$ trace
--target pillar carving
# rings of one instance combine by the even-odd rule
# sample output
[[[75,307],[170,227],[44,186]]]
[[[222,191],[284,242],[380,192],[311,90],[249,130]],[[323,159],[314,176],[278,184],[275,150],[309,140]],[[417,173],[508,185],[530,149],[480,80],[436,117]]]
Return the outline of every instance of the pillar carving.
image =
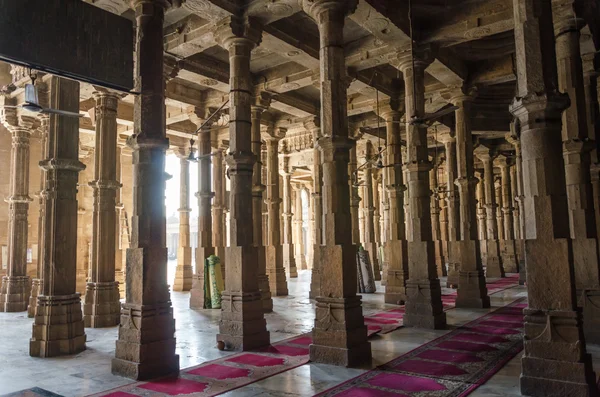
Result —
[[[308,269],[305,252],[305,248],[303,234],[303,222],[304,224],[302,209],[302,199],[301,194],[304,188],[303,184],[295,183],[291,185],[294,192],[294,197],[293,201],[294,205],[294,219],[293,223],[294,229],[294,234],[296,238],[294,244],[296,265],[301,270],[306,270]]]
[[[136,91],[142,93],[134,99],[134,133],[127,143],[133,149],[133,208],[130,247],[127,251],[127,262],[126,279],[127,287],[126,302],[122,305],[121,318],[115,356],[112,362],[112,373],[139,380],[154,378],[177,372],[179,368],[179,356],[175,354],[175,327],[167,277],[166,219],[164,197],[166,177],[164,169],[168,141],[166,137],[165,80],[163,64],[163,26],[165,9],[168,3],[162,0],[133,0],[137,24],[135,73]]]
[[[312,207],[314,220],[313,239],[313,263],[311,275],[311,282],[309,296],[312,300],[320,295],[321,287],[321,270],[322,266],[320,252],[323,239],[323,225],[322,188],[322,176],[321,149],[319,145],[319,140],[321,137],[320,120],[316,117],[305,121],[304,126],[311,134],[314,142],[312,176],[313,182]]]
[[[283,248],[281,243],[280,216],[280,205],[282,201],[279,195],[280,190],[279,181],[279,144],[281,139],[285,136],[286,130],[282,128],[269,128],[269,135],[266,139],[267,149],[267,168],[266,189],[267,195],[266,200],[268,211],[267,246],[266,247],[266,268],[270,286],[271,293],[277,296],[288,296],[288,291],[287,282],[283,259]]]
[[[303,10],[317,22],[320,36],[321,129],[323,137],[318,141],[322,151],[323,187],[323,229],[324,241],[321,247],[322,273],[328,275],[322,279],[321,295],[317,297],[313,343],[310,347],[310,361],[347,366],[359,365],[370,361],[371,351],[362,314],[361,298],[357,294],[357,269],[355,265],[347,266],[356,263],[356,247],[352,242],[350,208],[350,190],[348,186],[348,171],[349,153],[352,143],[348,135],[346,90],[347,86],[343,39],[344,18],[356,8],[357,1],[335,2],[324,0],[302,0]]]
[[[517,242],[519,255],[519,284],[524,286],[526,279],[525,241],[525,212],[523,191],[523,169],[522,154],[519,128],[517,119],[511,125],[511,131],[505,138],[515,149],[515,167],[516,189],[515,199],[518,206],[518,216],[519,238]]]
[[[297,278],[298,276],[295,254],[295,249],[292,237],[293,230],[292,227],[292,219],[293,215],[292,210],[292,194],[291,177],[292,173],[289,156],[284,156],[283,159],[282,169],[283,193],[283,264],[290,278]]]
[[[404,183],[403,164],[403,155],[401,145],[401,130],[400,123],[402,115],[400,109],[403,105],[398,98],[390,101],[389,109],[385,109],[381,115],[386,123],[386,166],[385,170],[387,183],[385,187],[389,198],[388,220],[389,226],[384,247],[384,262],[386,285],[384,298],[386,303],[401,304],[406,301],[406,281],[408,277],[408,253],[405,220],[405,193],[406,187]]]
[[[406,171],[407,169],[409,227],[412,231],[408,240],[408,258],[409,278],[406,282],[407,299],[404,326],[438,329],[446,327],[446,315],[443,310],[441,298],[441,289],[435,266],[434,247],[432,239],[429,174],[432,167],[428,157],[427,136],[427,128],[418,123],[409,123],[406,128],[407,140],[407,148]],[[400,58],[399,67],[404,76],[406,119],[412,121],[424,116],[425,108],[424,90],[424,71],[432,60],[430,52],[426,49],[417,55],[406,54]]]
[[[44,222],[42,286],[37,300],[29,352],[32,357],[47,357],[78,353],[85,350],[85,337],[80,296],[76,291],[76,273],[77,262],[75,246],[77,239],[77,185],[79,172],[86,167],[78,160],[79,138],[79,123],[77,119],[51,115],[50,120],[47,157],[39,164],[46,172],[45,190],[41,193],[44,197]],[[50,83],[50,107],[76,112],[79,110],[79,82],[60,78],[51,78]]]
[[[2,109],[2,98],[0,98],[0,107],[3,111],[0,115],[0,121],[10,132],[12,139],[10,164],[9,195],[6,199],[8,203],[8,255],[7,274],[3,276],[0,288],[0,312],[19,312],[26,311],[31,290],[31,283],[27,271],[28,219],[29,204],[32,200],[29,195],[30,138],[36,119],[28,116],[17,116],[17,109],[7,108]]]
[[[477,157],[482,161],[484,170],[483,180],[486,221],[486,256],[485,260],[486,272],[486,276],[492,278],[501,277],[505,277],[505,271],[500,256],[500,249],[496,216],[496,212],[498,207],[496,200],[494,182],[493,162],[497,155],[494,150],[482,145],[480,145],[474,152]]]
[[[116,326],[119,322],[120,310],[120,300],[119,285],[115,278],[115,265],[116,239],[114,234],[117,226],[116,198],[117,190],[122,186],[117,179],[117,109],[120,97],[115,93],[98,91],[93,94],[95,101],[94,115],[93,119],[96,125],[95,163],[94,180],[89,183],[93,190],[94,202],[92,220],[93,225],[91,247],[90,279],[87,284],[83,310],[85,326],[95,328]]]
[[[213,158],[213,184],[214,196],[212,208],[212,231],[213,233],[212,240],[215,251],[215,255],[219,257],[223,277],[226,277],[226,258],[225,253],[226,241],[225,218],[225,209],[226,183],[225,178],[224,155],[225,148],[218,145],[212,145],[217,146]]]
[[[455,253],[455,247],[460,237],[459,226],[459,197],[455,181],[457,177],[456,148],[456,138],[453,130],[448,130],[438,134],[438,141],[444,144],[446,159],[445,163],[446,167],[445,171],[446,177],[446,207],[447,251],[446,261],[447,273],[447,282],[445,286],[455,288],[458,286],[459,266]]]
[[[350,187],[350,214],[352,222],[352,241],[354,245],[359,245],[363,239],[361,237],[361,232],[362,228],[361,225],[362,221],[359,209],[361,206],[361,198],[359,194],[359,179],[357,171],[358,166],[357,153],[357,140],[353,140],[352,147],[350,148],[348,168],[348,172],[351,176],[349,179]]]
[[[364,177],[364,215],[365,231],[364,248],[368,251],[373,268],[374,278],[377,281],[381,280],[381,272],[379,264],[378,251],[378,245],[375,228],[376,223],[375,220],[375,190],[373,187],[375,178],[373,176],[373,170],[371,166],[363,167]],[[373,146],[371,142],[367,139],[365,153],[367,159],[372,160],[375,154]]]
[[[445,276],[445,259],[443,253],[440,223],[440,213],[441,211],[439,202],[438,181],[439,158],[433,157],[433,167],[429,174],[431,191],[432,191],[431,200],[432,235],[432,238],[434,243],[435,261],[438,277]]]
[[[257,155],[253,154],[251,109],[252,83],[250,72],[250,63],[251,51],[260,43],[262,31],[253,19],[231,16],[218,22],[215,34],[218,43],[229,51],[230,65],[230,122],[229,126],[230,146],[227,157],[230,179],[230,226],[229,235],[230,245],[227,249],[227,270],[226,289],[222,295],[222,308],[217,341],[223,344],[226,349],[237,349],[248,350],[268,345],[270,337],[267,331],[261,294],[256,276],[259,272],[257,243],[262,236],[254,236],[253,222],[261,222],[261,218],[254,219],[252,206],[248,205],[247,200],[252,194],[253,170]]]
[[[520,381],[522,394],[532,396],[563,396],[568,395],[591,396],[596,394],[596,384],[590,356],[587,352],[582,330],[581,315],[577,310],[575,298],[575,282],[572,267],[573,244],[569,235],[569,215],[565,184],[565,169],[562,161],[561,124],[558,116],[569,104],[567,96],[559,94],[552,24],[551,0],[514,0],[517,79],[517,95],[511,106],[511,113],[520,120],[523,167],[525,222],[525,245],[527,261],[528,307],[524,309],[525,321],[524,351]]]
[[[513,232],[513,212],[510,173],[510,168],[512,164],[512,160],[500,154],[494,162],[500,169],[500,188],[501,200],[498,202],[502,204],[499,209],[500,215],[499,227],[503,231],[499,234],[500,238],[500,246],[503,266],[506,273],[518,273],[518,268],[516,254],[516,247]]]
[[[180,148],[175,152],[180,161],[180,204],[178,209],[179,215],[179,240],[175,278],[173,286],[173,291],[187,291],[191,290],[193,281],[192,256],[192,251],[190,239],[190,214],[191,210],[189,198],[190,188],[190,176],[189,170],[190,164],[188,160],[189,152],[184,148]],[[192,147],[188,150],[195,150]]]

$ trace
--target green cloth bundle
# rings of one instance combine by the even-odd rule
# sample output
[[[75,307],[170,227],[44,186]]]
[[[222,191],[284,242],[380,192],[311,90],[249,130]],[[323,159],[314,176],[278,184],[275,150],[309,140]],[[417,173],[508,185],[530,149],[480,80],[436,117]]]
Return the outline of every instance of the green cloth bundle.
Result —
[[[224,286],[219,257],[212,255],[205,259],[204,272],[204,309],[221,309],[221,294],[224,289]]]

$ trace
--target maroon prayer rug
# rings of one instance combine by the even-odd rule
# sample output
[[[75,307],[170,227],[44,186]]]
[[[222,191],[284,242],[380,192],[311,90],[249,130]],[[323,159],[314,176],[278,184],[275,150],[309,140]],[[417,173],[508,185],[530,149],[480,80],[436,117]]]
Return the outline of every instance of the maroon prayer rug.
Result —
[[[525,298],[521,298],[509,305],[499,309],[456,329],[449,333],[403,355],[373,370],[317,395],[321,397],[374,397],[378,396],[395,397],[429,396],[442,397],[464,397],[484,383],[522,350],[522,342],[523,320],[522,309],[526,307]]]

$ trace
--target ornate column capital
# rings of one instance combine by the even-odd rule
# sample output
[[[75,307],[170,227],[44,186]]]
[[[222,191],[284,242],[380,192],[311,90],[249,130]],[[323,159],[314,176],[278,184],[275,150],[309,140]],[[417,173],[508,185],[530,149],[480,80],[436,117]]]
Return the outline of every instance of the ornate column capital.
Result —
[[[465,102],[470,102],[474,101],[478,93],[478,88],[475,86],[469,86],[465,85],[461,87],[451,87],[447,90],[442,93],[442,97],[450,103],[456,106],[462,107]]]
[[[491,162],[497,157],[496,149],[488,147],[484,145],[479,145],[478,147],[474,149],[474,155],[484,163]]]
[[[436,139],[437,141],[442,143],[445,145],[456,142],[456,136],[454,130],[453,130],[449,128],[446,128],[441,130],[439,129],[437,130]]]
[[[555,36],[559,36],[568,32],[579,31],[586,25],[586,21],[581,16],[583,13],[583,1],[579,0],[552,0],[552,11]]]
[[[181,68],[181,63],[178,59],[173,56],[165,54],[163,62],[163,73],[165,80],[167,83],[171,80],[177,77]]]
[[[218,44],[228,50],[234,44],[245,44],[251,49],[260,44],[262,37],[262,27],[252,17],[242,17],[231,15],[218,22],[215,29],[214,36]]]
[[[358,0],[302,0],[302,7],[305,13],[318,22],[326,15],[331,19],[336,18],[344,18],[354,12],[358,4]]]
[[[424,70],[426,68],[434,61],[434,48],[430,45],[422,45],[414,47],[413,52],[406,50],[399,51],[397,55],[398,69],[404,74],[407,70],[415,68]]]

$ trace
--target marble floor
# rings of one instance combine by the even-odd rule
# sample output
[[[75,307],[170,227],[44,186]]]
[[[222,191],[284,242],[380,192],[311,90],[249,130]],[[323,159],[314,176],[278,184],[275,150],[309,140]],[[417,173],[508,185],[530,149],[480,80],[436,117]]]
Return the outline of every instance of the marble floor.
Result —
[[[65,396],[83,396],[124,385],[132,381],[110,374],[110,361],[114,354],[117,327],[105,329],[87,329],[87,350],[75,356],[41,359],[28,356],[28,343],[31,333],[31,319],[27,318],[25,313],[0,313],[0,334],[6,343],[0,343],[0,395],[30,388],[37,387]],[[217,350],[215,336],[218,330],[219,310],[192,311],[188,307],[189,293],[172,292],[176,323],[177,352],[180,356],[181,369],[231,354]],[[319,364],[308,364],[227,393],[223,396],[311,396],[361,374],[370,368],[351,369]],[[314,303],[307,299],[310,281],[310,272],[301,270],[298,278],[289,280],[289,296],[274,298],[274,312],[266,315],[272,342],[311,331],[314,318]],[[453,309],[447,312],[449,330],[435,331],[402,328],[391,333],[371,338],[373,357],[372,367],[382,364],[488,312],[484,310]],[[471,396],[519,396],[520,360],[516,357]],[[383,303],[383,288],[378,284],[377,294],[363,295],[363,307],[366,314],[394,307]],[[516,287],[492,295],[492,308],[503,306],[527,294],[524,287]],[[595,360],[595,368],[600,368],[600,346],[589,346]]]

